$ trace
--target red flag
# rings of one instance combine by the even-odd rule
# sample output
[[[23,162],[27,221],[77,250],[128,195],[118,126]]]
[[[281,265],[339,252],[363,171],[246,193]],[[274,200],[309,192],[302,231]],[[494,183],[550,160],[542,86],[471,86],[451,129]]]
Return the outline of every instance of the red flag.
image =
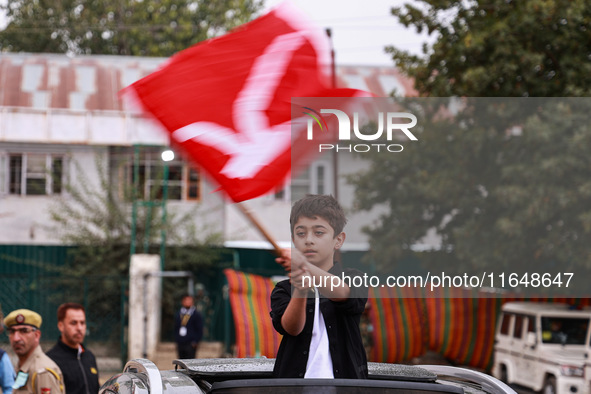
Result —
[[[222,36],[191,47],[174,55],[164,67],[126,88],[137,96],[145,110],[154,115],[186,153],[211,175],[235,202],[251,199],[271,191],[282,183],[291,170],[291,97],[306,97],[353,96],[357,91],[346,89],[329,89],[329,49],[327,39],[323,31],[314,27],[289,4],[284,4],[271,12]]]

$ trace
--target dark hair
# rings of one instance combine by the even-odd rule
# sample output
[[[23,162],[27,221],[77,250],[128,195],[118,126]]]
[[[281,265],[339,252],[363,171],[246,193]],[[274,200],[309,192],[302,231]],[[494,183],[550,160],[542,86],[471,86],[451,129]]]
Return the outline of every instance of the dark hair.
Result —
[[[58,307],[57,314],[58,322],[64,321],[67,311],[71,309],[76,310],[81,310],[85,312],[84,308],[81,304],[75,303],[64,303]]]
[[[335,198],[330,195],[313,195],[309,194],[299,200],[292,206],[290,218],[290,226],[292,237],[293,235],[294,226],[301,217],[306,217],[311,218],[320,217],[327,221],[333,229],[335,237],[343,231],[347,221],[343,209]]]

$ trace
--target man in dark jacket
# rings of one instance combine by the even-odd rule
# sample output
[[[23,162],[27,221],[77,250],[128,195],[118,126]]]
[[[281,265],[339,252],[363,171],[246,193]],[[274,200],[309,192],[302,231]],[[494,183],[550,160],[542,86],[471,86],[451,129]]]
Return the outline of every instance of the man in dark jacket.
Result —
[[[177,344],[178,355],[179,359],[192,359],[196,357],[196,352],[203,335],[203,319],[199,311],[196,310],[192,295],[184,294],[181,301],[182,307],[176,315],[175,318],[175,337]]]
[[[88,350],[82,344],[86,334],[86,321],[84,309],[82,305],[74,303],[65,303],[60,306],[57,313],[58,321],[58,325],[61,335],[56,345],[46,353],[60,368],[63,372],[66,392],[68,394],[97,394],[99,389],[98,370],[94,355]]]

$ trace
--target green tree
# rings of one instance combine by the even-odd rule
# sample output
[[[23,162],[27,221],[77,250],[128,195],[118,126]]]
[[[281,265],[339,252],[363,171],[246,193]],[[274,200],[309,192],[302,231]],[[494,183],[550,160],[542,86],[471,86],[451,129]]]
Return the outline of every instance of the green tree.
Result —
[[[590,115],[591,103],[588,98],[563,98],[567,96],[586,96],[591,90],[590,68],[591,40],[591,5],[585,1],[547,0],[505,1],[489,0],[461,2],[432,0],[393,9],[392,13],[404,24],[436,35],[434,43],[424,46],[422,57],[389,47],[396,65],[415,80],[415,86],[423,98],[404,102],[409,111],[420,115],[416,131],[419,141],[404,143],[405,150],[398,154],[379,153],[361,155],[368,159],[368,169],[349,178],[356,189],[356,205],[361,210],[370,210],[380,206],[387,209],[377,222],[366,229],[370,239],[373,259],[385,270],[412,250],[413,245],[420,244],[428,231],[435,231],[441,240],[441,250],[421,255],[422,260],[446,271],[467,269],[517,271],[532,268],[539,272],[561,270],[587,270],[591,265],[591,245],[585,241],[591,234],[591,161],[586,151],[591,140]],[[449,99],[434,98],[459,95],[463,110],[452,116],[439,116],[442,108],[449,108]]]
[[[50,211],[51,217],[55,224],[53,230],[65,244],[74,245],[73,254],[68,270],[72,275],[83,276],[98,274],[117,274],[128,275],[130,244],[132,237],[132,184],[120,191],[109,176],[108,168],[100,157],[97,162],[99,185],[89,184],[87,174],[75,163],[77,176],[76,183],[69,183],[64,185],[68,197],[57,198]],[[159,254],[160,248],[160,236],[162,228],[166,231],[168,244],[173,245],[166,248],[166,269],[183,269],[198,270],[212,265],[219,256],[215,246],[221,244],[221,235],[212,231],[205,226],[198,229],[195,226],[195,219],[200,213],[198,204],[183,214],[168,210],[166,223],[162,223],[161,206],[156,204],[138,209],[136,223],[136,244],[142,245],[147,235],[149,250],[143,251],[139,245],[138,252]],[[196,235],[201,234],[201,240]]]
[[[419,32],[427,32],[436,36],[432,45],[423,45],[423,55],[414,55],[393,46],[387,48],[399,68],[415,79],[415,85],[421,95],[439,97],[457,96],[476,97],[515,97],[526,96],[537,97],[588,96],[591,88],[591,5],[585,0],[476,0],[462,1],[440,0],[420,0],[392,9],[392,13],[403,25],[414,28]]]
[[[0,51],[14,51],[86,54],[102,54],[144,56],[169,56],[196,43],[220,34],[252,19],[263,4],[260,0],[208,0],[204,1],[174,0],[116,0],[95,1],[83,0],[12,0],[0,5],[0,10],[6,14],[9,22],[5,30],[0,32]]]
[[[54,280],[57,286],[84,278],[89,283],[87,305],[93,316],[112,317],[119,318],[122,306],[119,298],[112,296],[121,292],[121,283],[114,278],[125,278],[129,272],[130,246],[132,235],[131,197],[133,193],[131,185],[120,190],[109,175],[109,169],[100,155],[96,162],[99,184],[88,183],[89,177],[75,161],[76,182],[63,185],[67,194],[56,199],[49,212],[54,222],[53,231],[65,244],[72,245],[67,262],[60,272],[68,277]],[[195,227],[195,218],[202,214],[196,203],[194,208],[181,214],[168,208],[166,223],[162,223],[161,207],[156,205],[138,209],[136,224],[136,243],[141,246],[146,235],[149,240],[148,251],[139,246],[137,253],[160,254],[161,230],[165,228],[168,243],[165,252],[165,271],[192,271],[197,281],[204,281],[211,277],[216,267],[225,257],[221,246],[221,235],[212,231],[206,225]],[[162,315],[165,328],[170,328],[179,296],[187,291],[186,279],[164,279],[163,283],[162,302]],[[119,333],[113,330],[113,339],[117,340]],[[211,316],[211,304],[205,306]]]

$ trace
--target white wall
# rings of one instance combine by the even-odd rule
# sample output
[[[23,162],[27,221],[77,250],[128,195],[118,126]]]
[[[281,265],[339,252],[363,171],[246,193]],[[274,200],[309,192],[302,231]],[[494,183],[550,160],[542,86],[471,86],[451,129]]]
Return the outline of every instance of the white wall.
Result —
[[[0,196],[0,243],[7,244],[61,244],[58,233],[54,229],[50,214],[50,209],[57,206],[57,199],[70,197],[66,196],[24,196],[5,194]],[[95,154],[105,154],[107,148],[99,147],[56,145],[26,144],[18,144],[0,143],[0,154],[19,153],[62,153],[68,158],[64,167],[71,181],[75,183],[78,179],[78,170],[74,164],[76,162],[80,163],[80,168],[83,172],[83,178],[91,185],[98,185],[98,173],[96,167]]]
[[[131,257],[130,267],[129,306],[128,343],[128,359],[143,358],[154,359],[161,326],[161,278],[157,276],[146,276],[146,274],[156,274],[160,272],[160,259],[159,255],[136,254]]]

